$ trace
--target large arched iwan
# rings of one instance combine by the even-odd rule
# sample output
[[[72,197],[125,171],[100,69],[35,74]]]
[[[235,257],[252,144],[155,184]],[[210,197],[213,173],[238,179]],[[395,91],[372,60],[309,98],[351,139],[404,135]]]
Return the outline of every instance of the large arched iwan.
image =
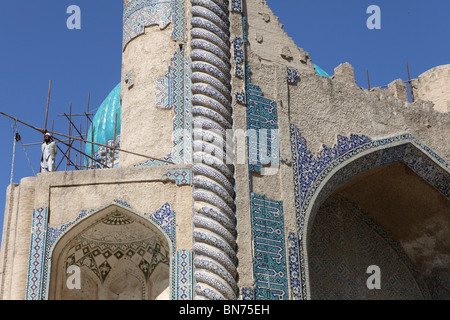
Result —
[[[83,212],[77,220],[65,226],[61,226],[55,230],[50,229],[49,234],[54,234],[53,245],[48,247],[46,262],[46,270],[43,281],[43,295],[50,299],[68,299],[72,300],[91,299],[109,300],[114,299],[143,299],[148,300],[173,298],[174,285],[174,215],[167,203],[154,214],[149,216],[140,214],[131,209],[128,204],[118,201],[91,212]],[[68,282],[70,275],[66,271],[71,266],[79,269],[81,273],[81,289],[71,288]]]
[[[329,205],[334,201],[343,201],[355,206],[363,212],[371,211],[376,197],[368,196],[374,181],[366,180],[368,176],[374,179],[389,176],[394,172],[412,177],[436,197],[440,199],[442,206],[448,211],[438,215],[448,223],[450,213],[448,212],[450,196],[450,165],[429,148],[418,141],[411,134],[406,134],[379,140],[373,140],[365,136],[352,135],[348,138],[339,136],[337,144],[331,149],[324,146],[324,150],[317,156],[313,156],[306,147],[306,141],[301,137],[298,129],[291,125],[291,140],[293,159],[294,179],[296,195],[296,210],[299,259],[300,287],[297,299],[309,299],[314,298],[311,294],[311,264],[309,258],[309,250],[316,216],[323,206]],[[392,248],[397,248],[406,264],[418,257],[411,257],[413,242],[401,237],[398,231],[394,236],[389,231],[396,230],[392,228],[393,222],[385,221],[375,213],[372,217],[368,217],[373,223],[373,228],[380,231],[379,235],[383,234]],[[448,288],[436,288],[443,284],[442,278],[449,271],[437,268],[431,271],[419,263],[418,267],[423,274],[418,277],[419,287],[426,288],[422,281],[424,274],[428,274],[428,281],[434,282],[435,291],[431,293],[431,297],[440,298],[448,292]],[[365,197],[373,200],[371,204],[364,204],[362,193],[359,200],[352,194],[361,189],[361,185],[367,185]],[[402,205],[399,198],[397,202],[390,200],[392,204]],[[401,219],[401,215],[397,215],[397,219]],[[378,207],[378,212],[383,211]],[[406,252],[410,254],[401,254]]]

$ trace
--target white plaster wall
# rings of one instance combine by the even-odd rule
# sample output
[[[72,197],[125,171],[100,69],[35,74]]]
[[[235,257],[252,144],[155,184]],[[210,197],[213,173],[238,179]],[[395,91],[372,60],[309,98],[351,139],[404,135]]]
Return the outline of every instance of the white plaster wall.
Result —
[[[171,181],[163,181],[163,175],[167,173],[168,167],[106,169],[83,171],[59,172],[43,175],[38,175],[36,185],[36,200],[34,204],[34,208],[48,207],[50,212],[49,225],[53,227],[59,226],[75,220],[83,210],[95,210],[111,203],[115,200],[123,200],[132,206],[133,210],[145,215],[152,214],[162,207],[165,203],[169,203],[177,215],[177,243],[179,249],[191,249],[192,245],[192,189],[191,185],[179,186]],[[180,167],[170,167],[171,169]]]
[[[14,256],[14,248],[16,233],[17,216],[18,198],[20,189],[18,184],[13,184],[8,186],[6,194],[6,199],[4,219],[1,250],[0,253],[0,300],[10,299],[11,293],[9,289],[11,284],[12,267]]]
[[[121,149],[161,159],[171,153],[173,145],[172,131],[174,114],[173,109],[166,110],[156,107],[156,82],[168,72],[171,59],[179,45],[171,37],[174,25],[169,24],[164,30],[160,30],[159,26],[150,26],[145,29],[145,34],[139,36],[128,43],[123,53],[122,66],[122,77],[121,96],[122,104],[121,127]],[[145,158],[121,152],[120,157],[120,167],[125,167],[148,161]],[[134,80],[134,84],[130,89],[124,80],[125,75],[132,70]]]
[[[16,236],[14,250],[14,258],[12,266],[11,286],[10,288],[11,294],[10,299],[15,300],[21,300],[25,298],[26,288],[26,282],[28,269],[31,235],[31,231],[35,190],[35,185],[36,181],[35,177],[21,179],[17,214],[16,227]]]

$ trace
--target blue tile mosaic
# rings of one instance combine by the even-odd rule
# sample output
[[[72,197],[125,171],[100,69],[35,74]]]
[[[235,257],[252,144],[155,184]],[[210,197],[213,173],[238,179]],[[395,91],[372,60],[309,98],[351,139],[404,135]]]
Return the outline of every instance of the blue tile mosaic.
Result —
[[[287,79],[288,83],[293,84],[297,83],[298,79],[300,78],[299,75],[298,71],[294,69],[288,67],[287,70]]]
[[[284,230],[283,206],[281,201],[270,200],[266,196],[252,193],[250,199],[252,223],[252,235],[254,243],[254,250],[253,269],[255,284],[255,300],[285,300],[289,299],[286,263],[286,254]]]
[[[235,75],[243,80],[245,75],[244,66],[245,63],[244,58],[243,41],[241,37],[238,36],[237,35],[233,41],[234,51],[234,59],[236,64],[235,71]]]
[[[307,215],[314,215],[320,203],[326,199],[332,192],[358,174],[374,168],[397,162],[403,162],[416,173],[450,200],[450,164],[427,146],[423,144],[409,133],[387,138],[375,140],[363,135],[351,135],[350,138],[338,136],[338,143],[331,148],[324,145],[322,150],[316,157],[309,151],[305,140],[296,126],[291,125],[291,143],[293,164],[295,199],[298,238],[300,242],[299,251],[301,282],[301,299],[307,299],[307,282],[305,260],[305,237],[308,226]],[[329,180],[326,184],[322,184],[325,180]],[[315,196],[316,200],[311,202]]]
[[[167,173],[163,175],[162,180],[165,181],[173,181],[178,185],[190,185],[192,182],[192,173],[190,169],[169,169]]]
[[[232,12],[242,13],[242,0],[232,0],[231,7]]]
[[[172,38],[178,41],[185,42],[186,34],[186,17],[185,0],[173,0],[173,19],[174,29],[173,31]]]
[[[252,84],[250,74],[251,72],[249,66],[246,66],[246,95],[247,117],[248,145],[249,161],[250,171],[261,172],[262,167],[268,165],[273,165],[278,166],[280,162],[279,155],[278,121],[277,104],[275,101],[265,98],[261,88],[256,85]]]
[[[34,211],[33,218],[33,225],[31,242],[30,259],[28,274],[27,289],[26,300],[44,300],[48,299],[50,280],[50,273],[52,262],[52,257],[53,251],[59,240],[73,228],[81,222],[112,205],[125,209],[133,213],[146,219],[154,225],[165,235],[170,247],[170,281],[171,293],[170,297],[174,299],[179,295],[178,288],[183,288],[183,293],[180,295],[185,295],[190,290],[185,286],[189,286],[184,279],[181,284],[177,283],[177,279],[188,276],[188,272],[183,270],[189,270],[187,265],[182,268],[176,266],[176,231],[175,227],[176,215],[171,206],[167,203],[154,213],[147,216],[140,213],[132,209],[131,205],[122,200],[118,200],[94,210],[83,210],[75,220],[66,224],[56,227],[49,227],[47,222],[49,212],[47,208],[42,208]],[[177,272],[183,271],[184,275],[180,277]]]
[[[301,276],[300,271],[299,248],[299,244],[297,236],[294,232],[290,232],[288,237],[289,243],[289,271],[290,289],[292,296],[295,300],[302,300],[301,291]]]
[[[153,25],[158,25],[162,29],[166,28],[172,21],[172,0],[134,0],[124,5],[123,24],[123,50],[131,40],[144,33],[146,27]]]
[[[177,300],[192,300],[192,287],[193,281],[192,276],[193,278],[192,269],[192,254],[191,250],[177,250],[177,282],[178,286],[177,295]]]
[[[31,242],[29,263],[27,284],[26,299],[29,300],[41,300],[45,294],[41,291],[43,284],[43,278],[45,270],[45,258],[47,247],[46,248],[47,238],[48,212],[48,208],[40,208],[33,211]]]
[[[172,107],[171,91],[170,86],[171,81],[170,80],[170,72],[168,72],[162,78],[157,80],[156,87],[156,106],[160,108],[167,109],[171,109]]]

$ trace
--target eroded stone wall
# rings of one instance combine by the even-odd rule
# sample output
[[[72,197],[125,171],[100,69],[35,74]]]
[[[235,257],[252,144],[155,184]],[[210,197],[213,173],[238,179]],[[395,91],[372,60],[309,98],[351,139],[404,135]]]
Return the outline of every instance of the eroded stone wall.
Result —
[[[263,0],[242,2],[242,11],[236,10],[231,16],[234,47],[233,87],[235,92],[234,111],[234,130],[248,130],[253,123],[253,119],[258,118],[264,128],[270,122],[271,127],[278,130],[279,157],[275,163],[263,165],[261,169],[257,169],[249,163],[239,163],[236,167],[236,178],[240,285],[243,297],[251,299],[264,291],[263,285],[258,282],[258,266],[256,262],[260,253],[256,248],[255,227],[255,214],[259,199],[265,197],[267,214],[279,215],[277,201],[281,201],[283,220],[278,226],[284,234],[285,248],[280,250],[290,259],[295,257],[297,229],[303,228],[294,209],[300,195],[295,193],[293,185],[293,161],[291,128],[298,128],[298,133],[305,145],[299,146],[305,154],[304,165],[325,164],[334,157],[329,153],[342,147],[351,149],[356,142],[351,139],[361,138],[361,145],[369,141],[398,136],[404,134],[411,135],[420,143],[437,153],[441,162],[450,159],[448,140],[450,133],[450,116],[434,110],[432,102],[418,99],[413,103],[408,102],[407,87],[402,80],[393,81],[387,90],[377,89],[368,90],[358,87],[355,80],[353,67],[347,62],[337,66],[333,76],[327,77],[316,74],[309,55],[304,50],[297,48],[283,30],[282,26]],[[284,269],[282,265],[270,262],[271,272],[284,275],[288,279],[289,293],[279,293],[278,298],[301,298],[302,294],[297,294],[307,279],[299,279],[288,272],[298,270],[295,263]],[[325,177],[324,172],[310,170],[310,183],[320,174]],[[283,291],[283,285],[270,277],[273,287]],[[246,150],[248,159],[257,147],[253,145]],[[242,152],[242,146],[238,145],[235,153]]]
[[[124,24],[122,74],[121,99],[122,106],[121,125],[121,148],[127,150],[159,159],[165,159],[171,154],[173,146],[173,120],[174,116],[171,104],[163,107],[157,105],[158,95],[158,81],[163,80],[163,86],[169,83],[164,83],[164,79],[173,65],[172,60],[180,46],[172,37],[174,31],[173,16],[175,6],[172,5],[172,1],[125,1],[124,10]],[[122,152],[120,156],[120,166],[125,167],[140,164],[149,160],[145,158]],[[170,103],[167,96],[166,103]]]
[[[434,109],[443,113],[450,112],[450,64],[446,65],[438,66],[422,74],[413,82],[414,86],[415,98],[427,101],[430,101],[434,103]]]

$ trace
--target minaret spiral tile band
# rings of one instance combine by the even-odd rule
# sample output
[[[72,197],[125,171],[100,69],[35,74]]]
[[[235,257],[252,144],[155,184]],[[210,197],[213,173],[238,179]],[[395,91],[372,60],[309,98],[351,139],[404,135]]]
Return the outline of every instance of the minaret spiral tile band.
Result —
[[[234,179],[234,168],[230,161],[233,157],[233,148],[227,145],[227,130],[232,128],[232,106],[231,81],[229,0],[191,0],[192,25],[191,36],[192,102],[194,153],[193,179],[194,217],[194,262],[195,300],[238,299],[237,272],[235,200]]]

